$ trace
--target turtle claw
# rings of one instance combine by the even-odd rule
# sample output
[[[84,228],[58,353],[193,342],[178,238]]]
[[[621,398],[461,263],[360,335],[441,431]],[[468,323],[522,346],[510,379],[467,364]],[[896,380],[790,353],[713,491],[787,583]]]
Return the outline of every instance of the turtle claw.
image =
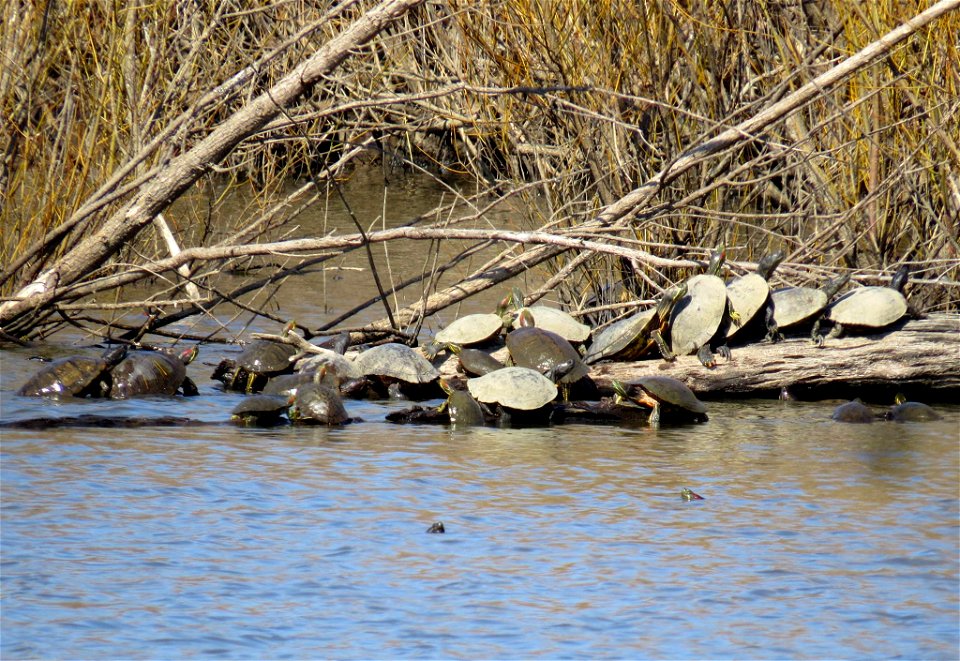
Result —
[[[697,351],[697,357],[701,364],[710,369],[715,368],[717,365],[715,358],[709,346],[705,344]]]

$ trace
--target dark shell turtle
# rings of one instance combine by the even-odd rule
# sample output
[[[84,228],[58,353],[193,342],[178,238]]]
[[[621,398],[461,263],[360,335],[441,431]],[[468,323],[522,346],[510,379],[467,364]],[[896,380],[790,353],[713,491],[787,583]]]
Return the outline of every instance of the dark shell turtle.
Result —
[[[506,344],[513,362],[516,366],[532,368],[544,375],[555,374],[558,368],[562,368],[562,375],[557,379],[560,383],[571,384],[589,374],[589,369],[582,361],[580,355],[567,340],[554,332],[533,326],[523,325],[507,334]],[[529,318],[525,315],[522,323],[529,323]],[[573,363],[569,368],[563,366],[569,361]]]
[[[899,394],[895,397],[896,404],[887,411],[884,417],[888,420],[899,422],[925,422],[941,420],[942,418],[933,408],[928,405],[918,402],[907,401],[905,395]]]
[[[654,309],[641,312],[613,324],[597,334],[583,361],[589,364],[605,359],[635,360],[647,354],[654,346],[658,347],[664,359],[670,362],[675,357],[661,334],[666,330],[673,307],[687,292],[686,283],[682,283],[667,290]]]
[[[481,376],[488,373],[505,367],[501,362],[485,351],[469,347],[463,349],[457,345],[452,344],[447,346],[458,358],[460,366],[464,373],[471,376]]]
[[[770,300],[771,290],[768,281],[772,273],[785,257],[784,251],[776,251],[762,258],[758,264],[756,272],[744,275],[726,284],[727,296],[733,310],[737,313],[738,321],[729,325],[726,335],[728,341],[732,341],[739,336],[747,335],[753,320],[758,318],[760,312],[764,311],[765,324],[767,328],[767,336],[772,338],[777,330],[773,325],[773,310]]]
[[[41,397],[106,397],[110,392],[110,369],[126,357],[127,349],[124,345],[108,350],[98,357],[86,356],[74,356],[57,360],[46,366],[30,378],[17,392],[20,396]]]
[[[275,426],[283,423],[283,418],[287,413],[289,405],[289,397],[264,394],[253,394],[245,397],[231,412],[231,420],[243,426]]]
[[[645,376],[625,384],[614,379],[612,385],[616,394],[616,401],[629,400],[639,405],[652,409],[649,421],[651,425],[656,425],[665,420],[701,422],[707,420],[707,408],[685,384],[678,380],[667,376]]]
[[[730,353],[726,343],[726,333],[731,316],[725,283],[718,275],[725,259],[725,249],[721,247],[712,253],[707,272],[690,278],[687,282],[687,292],[673,308],[670,320],[671,351],[676,355],[696,354],[703,366],[715,367],[716,363],[712,352],[713,348],[724,357],[729,359]]]
[[[128,354],[126,358],[111,369],[111,386],[109,396],[113,399],[125,399],[146,395],[175,395],[183,386],[185,394],[196,394],[196,387],[187,379],[186,366],[195,359],[198,351],[196,346],[179,352],[155,351],[140,351]]]
[[[484,425],[485,417],[482,409],[479,404],[468,391],[456,390],[446,381],[441,379],[440,384],[447,396],[447,400],[441,405],[440,410],[445,411],[449,417],[450,424],[460,427]]]
[[[260,392],[270,378],[277,375],[293,373],[294,367],[291,360],[298,352],[298,348],[289,344],[261,339],[248,344],[235,359],[223,359],[215,370],[211,378],[222,382],[227,389],[251,393]],[[284,328],[282,334],[286,335],[293,332],[296,327],[291,321]]]
[[[876,417],[872,410],[861,402],[860,398],[840,405],[835,408],[831,417],[836,421],[850,423],[872,423]]]
[[[826,282],[821,288],[805,287],[788,287],[775,290],[771,293],[771,304],[773,308],[773,322],[777,329],[776,334],[770,339],[777,340],[783,339],[783,331],[798,328],[812,322],[826,307],[830,300],[849,279],[848,273]]]
[[[909,266],[902,266],[893,277],[889,287],[875,286],[864,287],[847,293],[831,304],[824,313],[824,318],[833,325],[826,339],[839,337],[845,330],[867,331],[878,330],[894,324],[907,314],[908,306],[903,290],[909,275]],[[824,340],[819,336],[819,325],[814,331],[814,339],[821,345]]]
[[[521,411],[532,411],[540,409],[549,404],[555,399],[558,393],[557,385],[538,371],[525,367],[514,366],[504,368],[467,381],[468,390],[477,401],[490,405],[497,405],[510,409]]]
[[[344,406],[339,390],[329,385],[315,382],[298,387],[296,395],[290,398],[289,417],[296,423],[322,424],[331,426],[349,423],[351,419]]]

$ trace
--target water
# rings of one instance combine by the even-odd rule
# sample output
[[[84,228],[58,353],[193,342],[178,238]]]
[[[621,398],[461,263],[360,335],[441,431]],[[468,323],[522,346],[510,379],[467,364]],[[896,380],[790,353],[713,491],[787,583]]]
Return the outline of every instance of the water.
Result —
[[[955,658],[958,647],[958,406],[938,406],[945,419],[938,423],[846,425],[829,420],[831,405],[761,401],[710,403],[710,423],[662,430],[582,425],[517,430],[395,426],[382,419],[397,403],[347,402],[351,412],[367,422],[338,429],[243,430],[222,423],[239,397],[213,389],[204,365],[190,366],[202,395],[175,405],[164,399],[40,405],[42,414],[181,415],[218,424],[183,428],[2,430],[2,658],[489,658],[546,657],[769,658],[774,657]],[[36,416],[38,403],[10,393],[37,365],[20,352],[3,353],[2,420]],[[685,503],[678,494],[688,486],[706,499]],[[445,523],[446,534],[426,534],[434,520]]]

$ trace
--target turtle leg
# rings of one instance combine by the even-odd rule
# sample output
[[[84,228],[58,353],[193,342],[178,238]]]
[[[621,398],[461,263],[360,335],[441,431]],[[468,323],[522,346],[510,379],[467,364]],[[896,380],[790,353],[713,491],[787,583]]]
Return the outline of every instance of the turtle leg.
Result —
[[[650,337],[655,343],[662,355],[663,359],[669,362],[675,361],[676,357],[670,349],[662,335],[658,329],[651,330]]]
[[[709,346],[709,342],[700,347],[697,353],[697,357],[703,366],[710,368],[715,368],[717,363],[714,356]]]
[[[821,316],[817,318],[811,331],[811,341],[818,347],[823,347],[825,338],[821,330],[821,324],[824,317]],[[836,327],[830,330],[832,334]]]
[[[767,330],[766,340],[772,343],[776,343],[784,339],[783,335],[780,333],[778,325],[775,320],[774,315],[774,309],[772,305],[768,305],[765,314],[765,323]]]
[[[731,351],[728,345],[725,343],[717,347],[716,351],[720,356],[729,361],[731,359],[732,355]]]
[[[655,402],[648,421],[650,426],[655,427],[659,427],[661,410],[659,402]]]

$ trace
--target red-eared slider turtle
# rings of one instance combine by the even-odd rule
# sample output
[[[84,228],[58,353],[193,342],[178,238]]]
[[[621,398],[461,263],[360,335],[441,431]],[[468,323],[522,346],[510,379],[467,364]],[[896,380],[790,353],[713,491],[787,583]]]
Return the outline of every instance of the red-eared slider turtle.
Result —
[[[451,343],[448,347],[458,358],[460,367],[466,375],[475,376],[481,376],[488,373],[505,367],[502,363],[484,350],[469,347],[463,348]]]
[[[855,399],[836,407],[831,417],[833,420],[848,423],[872,423],[876,417],[872,410],[862,403],[861,399]]]
[[[440,374],[421,353],[405,345],[397,343],[386,343],[363,351],[355,360],[354,365],[363,375],[370,379],[372,384],[379,394],[384,394],[395,384],[406,396],[416,399],[426,399],[438,394],[439,387],[436,383]]]
[[[826,307],[830,300],[846,283],[849,279],[849,274],[844,274],[825,283],[821,288],[805,287],[790,287],[774,290],[771,294],[771,304],[773,308],[773,323],[778,330],[769,338],[774,342],[783,339],[783,331],[799,328],[811,324]]]
[[[580,355],[567,340],[555,333],[544,329],[526,325],[522,325],[507,335],[506,344],[514,365],[533,369],[558,381],[563,389],[565,400],[570,386],[588,375],[589,369],[582,361]],[[521,315],[521,324],[530,323],[530,315],[525,313]]]
[[[725,249],[721,247],[712,253],[706,273],[691,277],[687,282],[687,292],[673,308],[670,320],[671,351],[676,355],[696,354],[702,365],[712,368],[716,366],[712,348],[724,357],[730,359],[729,349],[726,345],[726,334],[729,322],[736,317],[730,309],[726,286],[719,273],[725,259]]]
[[[485,416],[479,404],[468,391],[456,390],[447,380],[441,379],[440,384],[447,396],[446,400],[439,409],[446,412],[452,425],[460,427],[483,425],[485,421]]]
[[[739,322],[729,324],[726,336],[729,342],[738,337],[743,338],[748,336],[751,328],[757,325],[751,321],[759,318],[762,310],[767,338],[773,338],[777,331],[773,321],[773,308],[770,304],[770,294],[769,277],[785,257],[784,251],[776,251],[762,258],[758,264],[756,272],[745,275],[735,279],[727,284],[727,296],[733,309],[739,317]]]
[[[907,401],[903,394],[898,394],[896,398],[896,404],[887,411],[885,415],[885,419],[900,422],[925,422],[941,420],[942,418],[933,408],[928,405],[918,402]]]
[[[514,366],[495,371],[483,376],[467,380],[469,393],[480,403],[493,406],[498,406],[510,413],[527,412],[544,419],[549,419],[550,411],[549,405],[555,400],[558,393],[557,386],[549,379],[537,371],[529,368]]]
[[[584,363],[593,363],[605,359],[635,360],[645,355],[655,346],[659,349],[664,360],[671,361],[675,358],[662,335],[666,328],[673,306],[688,292],[685,282],[666,290],[655,309],[644,311],[617,322],[597,334],[584,359]]]
[[[127,355],[127,347],[121,346],[107,351],[98,357],[86,356],[74,356],[57,360],[51,363],[30,378],[18,391],[20,396],[41,397],[106,397],[110,392],[110,369],[121,361]]]
[[[513,328],[518,328],[522,326],[532,326],[550,331],[562,337],[572,344],[578,345],[584,342],[590,337],[591,329],[588,325],[582,323],[570,314],[562,310],[544,305],[524,306],[524,297],[519,288],[514,287],[510,295],[502,300],[498,306],[498,314],[504,317],[510,317],[510,322]],[[523,321],[524,314],[529,314],[529,320]]]
[[[826,339],[839,337],[845,330],[867,332],[881,329],[896,323],[907,313],[908,307],[906,299],[902,292],[909,275],[909,266],[904,265],[893,276],[889,287],[877,286],[868,286],[849,292],[831,304],[824,313],[824,318],[833,325]],[[812,334],[817,344],[822,344],[824,339],[819,333],[820,321],[819,319]]]
[[[289,399],[289,416],[292,421],[302,423],[333,425],[339,425],[352,422],[345,408],[334,375],[332,386],[327,380],[328,372],[322,368],[316,375],[314,382],[300,386],[296,394]]]
[[[288,411],[290,398],[276,395],[261,394],[247,395],[231,412],[231,419],[239,425],[263,427],[281,424]]]
[[[291,360],[299,351],[294,345],[262,339],[248,344],[235,359],[223,359],[215,370],[211,378],[222,382],[227,389],[252,393],[261,391],[269,379],[274,376],[292,373],[294,368]],[[284,327],[282,334],[286,335],[293,332],[296,327],[295,323],[291,322]]]
[[[615,401],[619,402],[625,399],[645,407],[652,409],[649,420],[650,425],[656,425],[665,421],[688,422],[702,422],[707,420],[706,407],[686,385],[677,379],[665,376],[645,376],[628,383],[613,380],[612,385],[616,394]]]
[[[128,354],[125,359],[111,369],[111,386],[109,396],[113,399],[125,399],[146,395],[175,395],[182,387],[184,394],[196,394],[196,386],[187,377],[186,366],[194,360],[199,352],[195,346],[181,351],[140,351]]]
[[[457,319],[436,333],[431,343],[424,349],[429,356],[434,356],[442,349],[452,344],[461,347],[480,345],[491,341],[499,335],[503,329],[503,320],[500,315],[492,313],[478,313],[464,316]]]

